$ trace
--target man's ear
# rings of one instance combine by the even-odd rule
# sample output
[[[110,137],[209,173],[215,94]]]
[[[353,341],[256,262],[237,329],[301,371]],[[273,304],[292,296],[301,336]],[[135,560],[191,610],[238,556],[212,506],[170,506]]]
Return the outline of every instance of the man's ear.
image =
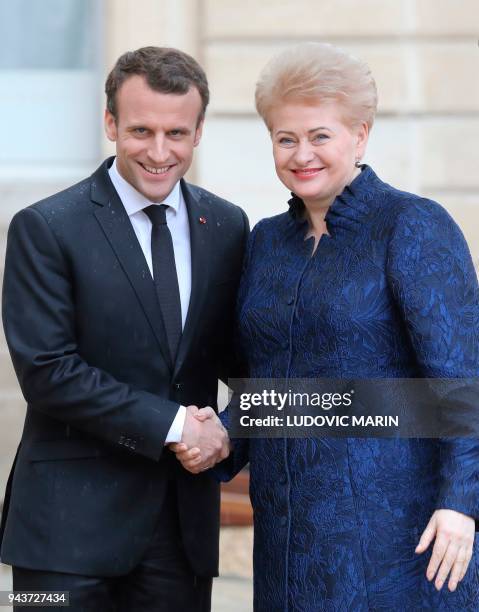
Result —
[[[114,117],[111,112],[107,109],[105,109],[104,120],[104,126],[106,135],[109,140],[113,142],[117,141],[117,128],[116,121]]]
[[[194,147],[195,147],[199,144],[202,134],[204,120],[201,120],[196,129],[194,139]]]

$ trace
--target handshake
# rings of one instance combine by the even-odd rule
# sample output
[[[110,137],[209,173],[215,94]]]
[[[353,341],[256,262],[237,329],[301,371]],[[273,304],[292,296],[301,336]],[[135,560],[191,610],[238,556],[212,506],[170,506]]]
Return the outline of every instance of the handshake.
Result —
[[[210,406],[200,409],[196,406],[187,406],[186,415],[181,442],[170,444],[169,448],[174,452],[184,468],[194,474],[210,469],[217,463],[227,458],[230,452],[230,441],[227,433],[216,413]]]

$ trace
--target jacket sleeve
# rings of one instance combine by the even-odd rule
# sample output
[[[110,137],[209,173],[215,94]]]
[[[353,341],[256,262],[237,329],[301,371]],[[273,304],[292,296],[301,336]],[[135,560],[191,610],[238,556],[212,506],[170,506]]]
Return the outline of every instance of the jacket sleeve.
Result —
[[[236,368],[234,377],[241,379],[249,376],[248,365],[248,347],[242,344],[239,331],[240,322],[239,315],[243,299],[248,287],[249,277],[251,270],[255,239],[260,229],[261,221],[253,229],[249,235],[244,256],[243,267],[237,302],[234,341],[235,360]],[[230,481],[242,469],[248,464],[249,460],[250,443],[248,438],[231,438],[232,450],[228,458],[215,466],[212,471],[217,479],[223,481]],[[229,431],[233,412],[238,409],[237,399],[234,394],[225,410],[219,415],[223,425]]]
[[[228,385],[228,379],[242,376],[243,368],[244,365],[241,360],[237,343],[235,339],[236,322],[234,308],[234,303],[226,327],[227,331],[224,336],[222,344],[222,349],[221,354],[224,356],[219,365],[219,371],[218,376],[225,385]],[[240,264],[243,260],[243,269],[245,259],[248,241],[250,234],[249,220],[245,212],[241,209],[239,209],[241,213],[243,227],[241,243],[241,247]]]
[[[30,409],[38,411],[112,444],[126,446],[136,453],[157,461],[161,455],[165,438],[178,409],[178,404],[120,382],[106,372],[87,363],[79,353],[75,331],[75,304],[68,259],[43,215],[34,208],[26,208],[13,218],[8,232],[2,303],[3,321],[6,338],[19,383]]]
[[[438,401],[447,399],[446,406],[469,410],[476,423],[479,406],[479,396],[475,391],[479,374],[479,294],[477,278],[468,248],[461,231],[445,210],[435,203],[427,200],[415,199],[408,205],[398,217],[389,245],[387,270],[389,283],[407,330],[421,375],[426,378],[455,379],[468,379],[465,386],[453,383],[444,386],[450,390],[446,398],[438,396]],[[443,438],[439,439],[441,487],[435,507],[452,509],[479,519],[479,440],[475,437]]]

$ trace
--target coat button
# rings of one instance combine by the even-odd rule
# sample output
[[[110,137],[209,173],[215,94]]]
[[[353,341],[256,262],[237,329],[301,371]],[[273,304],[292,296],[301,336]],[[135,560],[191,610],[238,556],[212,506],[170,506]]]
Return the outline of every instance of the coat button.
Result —
[[[287,479],[286,475],[282,475],[279,480],[280,484],[282,485],[286,485],[287,483]]]
[[[280,525],[282,526],[286,526],[287,522],[287,516],[281,516],[280,519]]]
[[[295,300],[294,296],[290,296],[287,300],[287,304],[289,305],[293,305],[295,301]]]

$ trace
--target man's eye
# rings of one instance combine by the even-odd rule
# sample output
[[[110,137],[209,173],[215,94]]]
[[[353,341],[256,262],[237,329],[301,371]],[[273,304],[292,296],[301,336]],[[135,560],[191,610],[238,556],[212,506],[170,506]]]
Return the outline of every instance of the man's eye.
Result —
[[[136,128],[135,129],[135,133],[140,134],[145,134],[146,132],[146,128],[140,127]]]
[[[177,129],[175,130],[170,130],[169,134],[174,137],[178,137],[183,135],[183,131]]]

